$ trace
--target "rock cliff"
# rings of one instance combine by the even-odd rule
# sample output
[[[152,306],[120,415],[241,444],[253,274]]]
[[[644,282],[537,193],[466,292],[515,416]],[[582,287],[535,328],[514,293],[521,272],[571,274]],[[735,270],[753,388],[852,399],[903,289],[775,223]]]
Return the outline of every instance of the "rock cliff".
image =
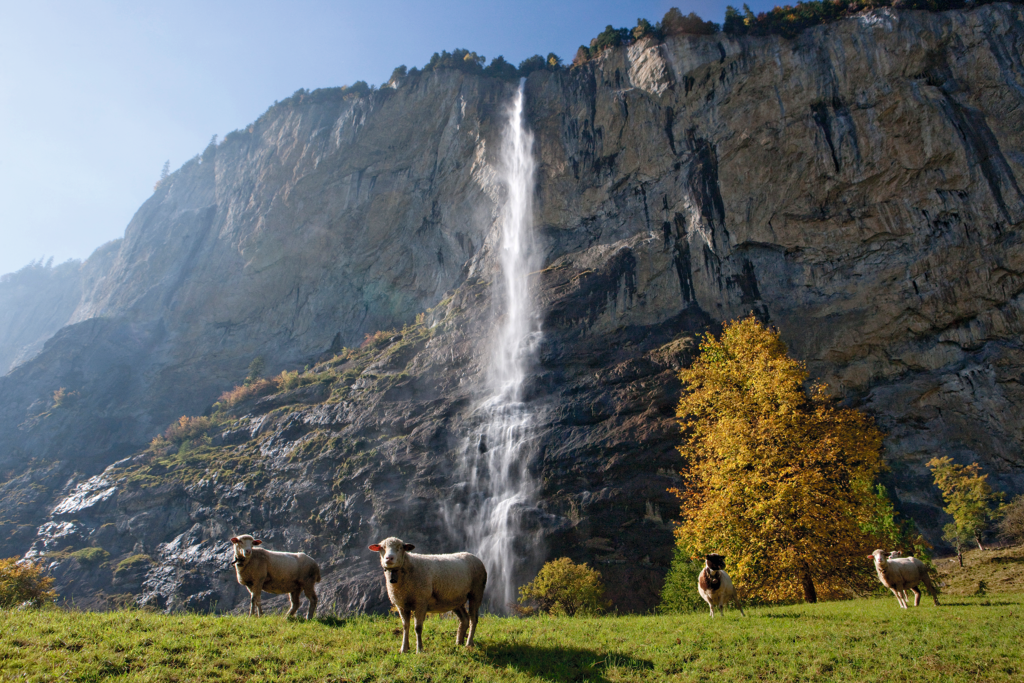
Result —
[[[676,479],[675,371],[688,361],[698,334],[751,311],[779,327],[794,354],[843,401],[872,413],[886,432],[887,480],[902,510],[934,541],[943,520],[923,462],[937,453],[981,464],[997,489],[1024,491],[1022,392],[1024,161],[1024,12],[1020,6],[992,5],[964,13],[877,11],[785,39],[774,37],[681,36],[610,51],[579,68],[531,74],[527,84],[528,120],[536,135],[538,216],[546,266],[531,279],[543,316],[543,342],[527,396],[538,415],[538,448],[530,467],[543,489],[529,524],[542,532],[549,553],[597,563],[620,610],[652,607],[671,553],[672,486]],[[0,379],[0,518],[4,552],[48,553],[65,592],[99,607],[122,593],[163,608],[234,609],[243,597],[227,566],[229,535],[252,530],[278,549],[302,549],[322,562],[327,609],[380,609],[385,603],[382,581],[365,545],[395,533],[426,551],[442,551],[450,538],[438,502],[462,495],[452,463],[465,448],[489,330],[501,310],[489,287],[495,276],[495,212],[501,197],[494,157],[510,84],[451,71],[419,74],[365,98],[327,90],[298,94],[173,174],[133,218],[109,271],[37,357]],[[209,435],[181,446],[147,442],[181,414],[198,415],[239,380],[257,354],[275,369],[311,367],[276,394],[242,401],[214,415]],[[105,566],[75,550],[98,546],[111,555]],[[63,385],[77,400],[53,406],[52,392]],[[390,329],[356,350],[367,332]]]

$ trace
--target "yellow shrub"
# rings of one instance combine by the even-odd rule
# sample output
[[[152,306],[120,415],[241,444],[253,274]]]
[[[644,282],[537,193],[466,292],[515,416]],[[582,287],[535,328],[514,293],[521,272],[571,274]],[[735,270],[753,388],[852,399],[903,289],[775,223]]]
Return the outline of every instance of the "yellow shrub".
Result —
[[[573,563],[569,558],[564,557],[545,563],[533,581],[519,588],[519,603],[535,602],[540,610],[553,614],[564,614],[569,616],[600,613],[605,609],[604,588],[600,573],[584,563],[580,564]]]
[[[178,421],[174,423],[165,431],[164,436],[168,441],[175,443],[180,443],[188,439],[192,439],[205,433],[212,425],[212,420],[208,417],[194,417],[182,416]]]
[[[275,382],[267,379],[259,379],[249,384],[238,386],[231,390],[223,393],[220,397],[220,401],[230,407],[250,399],[271,393],[275,390],[277,386]]]
[[[0,608],[11,608],[26,602],[39,606],[56,598],[56,593],[51,589],[54,579],[43,574],[44,570],[42,566],[34,563],[20,561],[19,556],[0,560]]]

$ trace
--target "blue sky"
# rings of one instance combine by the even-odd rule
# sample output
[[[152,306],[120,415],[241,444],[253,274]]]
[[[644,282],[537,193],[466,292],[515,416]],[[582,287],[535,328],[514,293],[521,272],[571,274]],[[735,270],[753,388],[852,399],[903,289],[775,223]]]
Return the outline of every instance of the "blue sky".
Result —
[[[656,23],[672,5],[721,23],[727,2],[688,2],[587,0],[492,2],[450,0],[443,2],[302,1],[276,2],[135,2],[0,0],[0,271],[9,273],[40,257],[85,258],[102,243],[121,236],[135,211],[148,197],[166,159],[174,170],[205,147],[213,134],[221,135],[252,122],[273,103],[300,88],[334,87],[362,80],[378,85],[387,80],[395,65],[423,66],[434,52],[463,47],[492,58],[500,54],[515,65],[532,54],[554,52],[569,62],[577,49],[608,25],[633,27],[640,16]],[[775,2],[751,2],[754,11],[769,9]]]

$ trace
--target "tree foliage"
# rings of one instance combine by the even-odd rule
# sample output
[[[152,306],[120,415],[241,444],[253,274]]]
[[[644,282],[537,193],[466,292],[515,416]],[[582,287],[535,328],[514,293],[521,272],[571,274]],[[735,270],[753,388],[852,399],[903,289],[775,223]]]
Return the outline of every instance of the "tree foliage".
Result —
[[[247,374],[244,384],[248,385],[253,383],[260,379],[265,367],[265,361],[263,356],[255,356],[248,367]]]
[[[605,610],[604,587],[599,572],[589,567],[586,563],[579,564],[573,563],[567,556],[545,563],[533,581],[519,588],[519,603],[524,605],[533,601],[541,611],[551,614],[564,614],[568,616],[598,614]]]
[[[1024,543],[1024,493],[1014,498],[1003,510],[1003,516],[998,525],[998,529],[1000,537],[1012,543],[1019,544]]]
[[[945,504],[944,511],[953,517],[953,523],[944,530],[944,538],[952,543],[960,556],[964,541],[973,538],[980,549],[984,549],[982,545],[982,537],[993,521],[998,518],[1000,511],[999,504],[1003,497],[1002,493],[994,493],[987,481],[988,474],[982,475],[980,465],[973,463],[967,466],[955,464],[950,457],[936,457],[925,464],[932,472],[935,483],[941,492]]]
[[[705,21],[695,13],[691,12],[685,16],[676,8],[670,8],[663,18],[660,25],[660,31],[663,36],[668,36],[684,34],[703,35],[710,35],[718,32],[719,26],[715,22]]]
[[[503,56],[499,55],[493,59],[489,65],[485,68],[483,72],[486,76],[506,80],[513,80],[518,78],[518,71],[514,65],[506,61]]]
[[[874,588],[873,571],[863,557],[890,539],[879,527],[880,506],[873,480],[883,467],[880,453],[883,437],[870,418],[855,410],[836,407],[817,386],[809,395],[803,386],[808,377],[804,364],[788,357],[780,335],[752,317],[725,325],[720,339],[707,335],[693,364],[679,374],[687,389],[676,411],[683,428],[684,488],[674,491],[681,500],[681,521],[675,531],[680,545],[692,558],[716,551],[729,557],[731,576],[752,597],[773,601],[801,598],[813,603],[819,591],[832,598]]]
[[[53,578],[44,575],[44,570],[41,565],[24,561],[17,556],[5,559],[0,559],[0,609],[8,609],[27,602],[35,606],[39,606],[56,598],[56,593],[52,590]]]
[[[689,556],[684,549],[677,547],[663,586],[660,597],[659,610],[663,612],[676,613],[684,613],[706,609],[706,604],[697,591],[696,587],[698,574],[702,571],[704,565],[703,561]]]

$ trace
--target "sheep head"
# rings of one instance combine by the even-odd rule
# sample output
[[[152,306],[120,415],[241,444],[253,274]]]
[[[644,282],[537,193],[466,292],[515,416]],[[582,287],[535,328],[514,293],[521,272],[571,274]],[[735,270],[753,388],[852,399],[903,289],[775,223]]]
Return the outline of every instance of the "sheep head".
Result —
[[[868,558],[873,559],[876,565],[883,566],[887,565],[888,554],[885,550],[881,549],[876,549],[872,554],[867,556]]]
[[[380,542],[369,546],[369,550],[379,553],[381,565],[384,570],[390,574],[390,583],[397,583],[397,578],[394,570],[399,570],[405,565],[405,553],[411,551],[416,547],[412,544],[404,543],[402,540],[395,537],[390,537]]]
[[[255,537],[247,534],[237,537],[233,537],[230,539],[233,546],[236,564],[246,561],[250,556],[252,552],[252,548],[262,544],[262,540],[253,538]]]
[[[725,556],[717,554],[710,554],[705,557],[707,568],[713,571],[724,570],[725,568]]]

